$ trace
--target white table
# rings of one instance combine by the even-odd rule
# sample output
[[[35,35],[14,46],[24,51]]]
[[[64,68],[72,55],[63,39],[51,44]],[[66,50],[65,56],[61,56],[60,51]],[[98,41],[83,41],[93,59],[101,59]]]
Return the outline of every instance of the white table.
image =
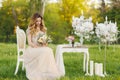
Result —
[[[57,66],[62,76],[66,75],[65,74],[65,70],[63,58],[63,53],[66,52],[77,52],[84,53],[83,67],[83,71],[87,72],[86,73],[85,75],[88,75],[88,69],[89,55],[88,48],[86,47],[77,47],[73,48],[68,46],[70,45],[64,45],[66,44],[62,45],[58,45],[56,50],[56,54],[55,57]]]

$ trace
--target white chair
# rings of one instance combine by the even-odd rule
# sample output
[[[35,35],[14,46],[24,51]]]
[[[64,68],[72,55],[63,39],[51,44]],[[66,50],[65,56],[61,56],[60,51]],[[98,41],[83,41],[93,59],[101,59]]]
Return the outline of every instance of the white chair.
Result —
[[[25,30],[20,29],[17,25],[16,31],[17,45],[17,60],[16,69],[14,75],[16,75],[18,71],[20,62],[22,62],[22,70],[24,70],[24,64],[23,60],[24,62],[22,55],[24,54],[26,43],[26,35],[24,31]],[[23,52],[22,53],[22,54],[19,53]]]

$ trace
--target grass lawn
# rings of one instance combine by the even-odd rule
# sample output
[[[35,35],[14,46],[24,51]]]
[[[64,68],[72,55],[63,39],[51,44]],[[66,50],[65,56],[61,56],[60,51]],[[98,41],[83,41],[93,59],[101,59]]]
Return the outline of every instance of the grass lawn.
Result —
[[[107,48],[106,67],[106,71],[108,75],[109,76],[107,76],[103,78],[104,77],[94,76],[85,76],[85,73],[83,71],[83,54],[75,53],[68,53],[70,54],[64,53],[64,58],[66,73],[66,75],[59,80],[120,80],[120,75],[119,77],[120,73],[120,45],[115,45],[115,51],[113,50],[113,46],[111,45],[112,46],[108,46]],[[22,71],[21,66],[21,64],[18,72],[18,73],[15,77],[14,73],[16,65],[17,53],[17,51],[16,44],[11,43],[7,44],[9,43],[0,43],[0,80],[27,80],[25,73],[25,71]],[[94,60],[94,62],[102,62],[103,64],[104,60],[104,50],[103,48],[100,52],[97,45],[88,45],[89,49],[90,56],[90,60]],[[56,47],[57,45],[50,44],[49,46],[52,48],[53,48],[55,54]]]

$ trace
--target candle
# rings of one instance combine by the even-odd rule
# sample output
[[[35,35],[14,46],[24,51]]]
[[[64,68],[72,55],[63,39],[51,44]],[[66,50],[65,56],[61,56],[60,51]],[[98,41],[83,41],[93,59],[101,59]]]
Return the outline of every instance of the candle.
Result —
[[[94,64],[92,60],[90,62],[90,74],[92,77],[94,68],[93,64]]]
[[[99,67],[98,63],[95,63],[95,75],[99,75]]]
[[[82,16],[83,14],[83,9],[81,12]]]
[[[96,25],[98,25],[98,22],[96,22]]]
[[[104,77],[103,70],[103,64],[101,63],[99,63],[99,76]]]
[[[76,17],[72,16],[72,20],[76,19],[74,18]]]
[[[106,17],[106,22],[107,20],[107,15]]]
[[[115,20],[115,24],[117,27],[117,22]]]

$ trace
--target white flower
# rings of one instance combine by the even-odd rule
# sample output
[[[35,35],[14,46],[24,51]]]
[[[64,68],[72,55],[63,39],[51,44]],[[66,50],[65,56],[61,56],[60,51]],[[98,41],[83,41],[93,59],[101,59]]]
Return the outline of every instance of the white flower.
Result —
[[[116,24],[115,23],[111,23],[111,21],[109,24],[105,22],[105,25],[104,23],[100,23],[98,24],[97,22],[96,30],[95,30],[98,38],[100,38],[102,42],[109,41],[115,41],[116,40],[116,36],[118,31],[117,30]]]
[[[91,31],[93,31],[93,27],[92,18],[91,17],[88,19],[84,19],[84,16],[80,16],[80,18],[74,17],[72,19],[72,26],[75,31],[75,34],[80,37],[85,37],[85,39],[89,38],[91,37],[88,37],[92,32],[93,35],[95,33]],[[87,34],[88,36],[86,36]],[[91,33],[90,33],[90,32],[91,32]]]

